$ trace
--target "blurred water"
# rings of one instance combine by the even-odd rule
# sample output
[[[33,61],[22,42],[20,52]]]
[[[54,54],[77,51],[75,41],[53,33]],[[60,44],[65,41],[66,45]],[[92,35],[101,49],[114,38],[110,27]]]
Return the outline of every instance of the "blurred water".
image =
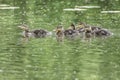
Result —
[[[50,0],[34,0],[36,1],[28,0],[16,0],[12,1],[6,0],[0,0],[0,4],[5,4],[16,7],[19,7],[19,9],[10,9],[6,10],[0,9],[0,65],[0,80],[119,80],[120,78],[120,46],[119,48],[120,42],[120,38],[119,34],[120,28],[119,29],[120,23],[119,25],[120,19],[120,14],[101,14],[102,9],[103,10],[118,10],[120,9],[119,4],[119,0],[108,0],[110,1],[98,0],[94,1],[90,0],[78,0],[80,1],[74,0],[75,1],[71,0],[66,1],[62,0],[61,1],[57,0],[56,1]],[[115,34],[111,37],[104,40],[100,39],[94,39],[91,43],[85,42],[80,41],[82,40],[74,40],[72,41],[65,39],[64,43],[59,44],[55,39],[54,37],[49,37],[41,39],[30,39],[30,41],[26,42],[22,42],[20,32],[21,34],[21,30],[18,29],[17,26],[23,23],[24,23],[30,26],[30,29],[37,29],[42,28],[51,31],[59,24],[63,24],[65,28],[69,27],[69,26],[73,21],[73,23],[77,23],[79,21],[85,22],[92,25],[94,25],[101,26],[110,30]],[[92,5],[94,6],[97,5],[102,7],[99,9],[90,9],[84,12],[77,11],[73,12],[68,11],[70,12],[63,11],[63,9],[68,8],[74,8],[77,4],[77,6]]]

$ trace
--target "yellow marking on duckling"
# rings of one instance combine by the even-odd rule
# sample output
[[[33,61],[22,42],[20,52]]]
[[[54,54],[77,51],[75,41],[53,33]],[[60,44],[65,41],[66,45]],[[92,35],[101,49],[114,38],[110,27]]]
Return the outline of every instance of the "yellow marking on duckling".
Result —
[[[76,31],[77,30],[81,28],[85,28],[85,26],[83,25],[79,25],[76,27]]]

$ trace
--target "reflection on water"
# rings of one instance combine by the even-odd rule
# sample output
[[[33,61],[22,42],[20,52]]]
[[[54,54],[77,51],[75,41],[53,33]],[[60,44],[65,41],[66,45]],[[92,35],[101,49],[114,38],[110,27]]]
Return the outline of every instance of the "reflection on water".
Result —
[[[0,9],[18,9],[20,7],[0,7]]]
[[[56,0],[57,1],[47,0],[46,1],[40,0],[33,1],[27,0],[21,0],[23,1],[16,0],[12,1],[6,0],[1,0],[0,3],[5,4],[6,4],[13,6],[17,6],[21,8],[14,10],[0,10],[0,45],[0,76],[1,80],[118,80],[120,79],[119,74],[120,76],[120,60],[119,56],[120,49],[119,45],[120,43],[120,36],[116,36],[119,34],[119,22],[120,14],[100,14],[101,10],[119,10],[119,4],[117,0],[113,1],[95,0],[97,1],[85,0],[86,1],[80,0],[80,2],[74,1],[68,1],[60,0],[62,1]],[[100,39],[94,39],[91,43],[85,42],[78,40],[68,41],[70,40],[65,39],[64,43],[60,44],[57,42],[55,38],[51,37],[44,38],[40,39],[31,39],[26,43],[21,42],[21,35],[20,37],[21,30],[18,29],[17,26],[23,23],[30,25],[30,29],[43,28],[52,31],[56,26],[57,25],[61,23],[62,24],[67,28],[71,23],[72,22],[76,23],[76,22],[80,21],[88,23],[88,24],[102,26],[111,30],[112,31],[113,29],[114,36],[111,37],[107,39],[102,40]],[[94,5],[103,6],[99,9],[90,9],[84,12],[71,12],[63,11],[63,9],[68,8],[72,8],[76,6],[77,5],[79,6],[84,5]]]

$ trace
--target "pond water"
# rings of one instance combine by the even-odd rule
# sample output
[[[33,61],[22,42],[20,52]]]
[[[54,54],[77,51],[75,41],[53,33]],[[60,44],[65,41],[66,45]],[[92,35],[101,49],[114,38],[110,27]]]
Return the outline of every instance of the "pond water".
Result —
[[[120,1],[118,0],[93,0],[95,1],[89,0],[35,0],[0,0],[0,5],[4,5],[5,6],[0,6],[0,8],[2,7],[6,7],[5,5],[8,5],[12,7],[16,7],[18,8],[0,9],[0,80],[120,80],[120,34],[119,36],[120,28],[120,14],[118,13],[114,14],[104,13],[102,15],[101,11],[105,11],[109,10],[114,11],[114,10],[118,11],[120,10],[120,6],[119,5]],[[40,29],[38,28],[46,29],[50,31],[52,31],[58,24],[62,24],[66,29],[72,23],[76,23],[80,21],[81,21],[91,25],[101,26],[104,28],[108,29],[114,33],[114,35],[106,39],[95,39],[91,41],[91,43],[87,42],[83,42],[80,40],[73,40],[73,41],[65,39],[66,40],[62,43],[58,43],[54,37],[50,37],[39,39],[31,39],[27,42],[22,42],[21,37],[21,35],[20,35],[22,31],[17,27],[21,24],[26,24],[30,26],[30,29]],[[90,8],[85,11],[64,11],[65,8],[75,8],[75,6],[90,6],[88,5],[97,6],[101,6],[100,8],[94,9]]]

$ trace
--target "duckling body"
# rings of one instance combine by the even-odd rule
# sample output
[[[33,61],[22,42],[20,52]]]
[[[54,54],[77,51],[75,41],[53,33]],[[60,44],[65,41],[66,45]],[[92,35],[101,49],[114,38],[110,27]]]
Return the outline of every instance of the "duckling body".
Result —
[[[92,32],[93,34],[91,27],[86,27],[88,28],[84,28],[84,34],[83,39],[86,40],[91,41],[91,39],[93,35]]]
[[[97,37],[101,37],[105,38],[112,35],[112,33],[106,29],[101,29],[96,31],[95,32],[95,36]]]
[[[64,34],[66,38],[71,39],[76,39],[79,34],[79,33],[76,29],[74,24],[71,24],[71,25],[68,29],[64,30]]]
[[[27,28],[29,27],[25,25],[20,25],[22,26],[17,26],[23,30],[23,37],[28,38],[32,37],[33,39],[33,37],[36,38],[43,38],[47,36],[51,35],[51,32],[49,32],[46,30],[42,29],[32,30],[31,31]]]
[[[35,30],[33,31],[35,39],[36,38],[43,38],[51,34],[51,33],[45,30],[41,29],[37,30]]]
[[[90,30],[86,30],[85,33],[85,37],[87,38],[91,38],[92,36],[92,31]]]
[[[68,29],[64,31],[64,34],[66,38],[73,39],[78,35],[78,32],[74,30],[70,29]]]
[[[57,28],[55,30],[56,40],[59,42],[63,42],[64,38],[64,30],[62,26],[57,26]]]
[[[96,36],[96,32],[102,29],[101,27],[91,26],[92,34],[94,39]]]
[[[94,31],[102,29],[101,27],[91,26],[91,30]]]
[[[104,37],[104,38],[109,36],[113,34],[108,30],[100,27],[93,26],[91,27],[92,33],[92,35],[95,37]]]
[[[85,32],[86,24],[82,22],[79,22],[77,26],[76,25],[76,29],[79,33],[79,37],[83,39],[84,37],[85,39]]]

